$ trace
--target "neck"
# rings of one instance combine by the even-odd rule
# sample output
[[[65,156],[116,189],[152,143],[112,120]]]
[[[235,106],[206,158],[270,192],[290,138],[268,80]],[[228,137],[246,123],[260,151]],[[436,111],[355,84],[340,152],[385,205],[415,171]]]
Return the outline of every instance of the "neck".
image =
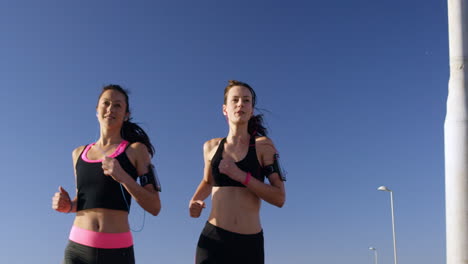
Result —
[[[100,136],[96,143],[100,143],[98,144],[102,146],[107,146],[115,144],[118,144],[123,140],[120,134],[120,131],[110,130],[101,129]]]
[[[247,124],[242,124],[238,125],[234,124],[231,124],[229,128],[229,132],[227,137],[227,141],[234,143],[243,143],[247,142],[247,144],[250,140],[250,136],[247,129]]]

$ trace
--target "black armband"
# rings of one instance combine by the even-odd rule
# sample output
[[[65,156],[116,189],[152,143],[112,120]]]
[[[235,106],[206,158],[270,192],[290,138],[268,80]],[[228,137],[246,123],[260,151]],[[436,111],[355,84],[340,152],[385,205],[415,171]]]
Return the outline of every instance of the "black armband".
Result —
[[[161,186],[155,170],[153,165],[151,163],[148,167],[148,171],[146,174],[139,176],[140,184],[142,186],[144,186],[148,184],[152,184],[156,191],[161,192]]]
[[[275,154],[274,157],[274,163],[270,165],[264,166],[262,169],[263,174],[267,177],[268,177],[273,173],[277,172],[279,176],[282,181],[286,181],[286,177],[285,173],[282,169],[279,162],[279,154]]]

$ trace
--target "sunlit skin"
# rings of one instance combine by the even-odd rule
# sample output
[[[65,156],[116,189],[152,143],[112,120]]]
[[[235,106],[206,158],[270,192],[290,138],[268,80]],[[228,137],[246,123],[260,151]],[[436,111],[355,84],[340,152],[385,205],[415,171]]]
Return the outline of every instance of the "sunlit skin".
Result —
[[[152,185],[147,185],[142,187],[133,180],[123,169],[117,160],[107,156],[114,152],[123,139],[120,134],[123,122],[129,118],[129,114],[124,95],[118,91],[114,90],[107,90],[100,97],[96,108],[97,116],[100,126],[100,138],[87,154],[88,159],[95,160],[102,160],[102,168],[105,174],[121,184],[144,209],[154,215],[159,213],[161,206],[159,194]],[[74,222],[75,226],[89,230],[100,232],[113,233],[129,232],[128,212],[124,211],[101,208],[85,209],[77,212]],[[136,142],[131,144],[126,151],[127,156],[140,175],[147,173],[151,157],[146,146],[144,144]],[[72,201],[69,195],[61,186],[58,191],[54,196],[52,200],[52,208],[60,212],[76,212],[76,208],[77,196]],[[76,162],[85,147],[86,146],[80,146],[73,151],[72,156],[74,169],[76,166]]]
[[[235,233],[246,234],[255,234],[262,230],[259,214],[262,199],[279,207],[283,206],[285,199],[285,192],[284,185],[276,172],[270,176],[270,184],[262,182],[252,177],[248,183],[247,188],[226,186],[222,187],[212,187],[213,181],[211,170],[211,159],[214,155],[222,138],[214,138],[204,143],[204,157],[205,163],[204,176],[189,204],[189,212],[191,217],[199,217],[205,205],[204,200],[212,193],[212,206],[208,221],[212,224]],[[252,94],[248,88],[241,86],[234,86],[229,90],[226,102],[223,106],[223,113],[227,118],[229,126],[229,131],[226,141],[222,159],[219,166],[220,172],[227,175],[232,179],[242,183],[246,178],[246,173],[239,169],[234,162],[242,160],[247,155],[250,137],[248,133],[248,121],[253,116]],[[271,140],[266,137],[256,137],[257,158],[262,166],[273,163],[276,150]]]

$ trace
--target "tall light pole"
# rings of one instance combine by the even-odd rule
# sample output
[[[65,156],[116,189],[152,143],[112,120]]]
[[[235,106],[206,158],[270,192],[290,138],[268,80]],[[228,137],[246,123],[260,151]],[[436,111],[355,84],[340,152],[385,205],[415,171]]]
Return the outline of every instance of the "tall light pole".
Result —
[[[373,247],[369,247],[369,251],[370,250],[374,251],[374,264],[378,264],[378,262],[377,249]]]
[[[468,0],[448,0],[449,57],[450,61],[450,76],[448,88],[447,108],[444,129],[445,157],[445,188],[446,222],[446,254],[447,264],[468,264]]]
[[[380,191],[386,191],[390,193],[391,203],[391,209],[392,223],[393,239],[394,257],[394,263],[397,264],[397,258],[396,243],[395,228],[394,213],[393,196],[393,192],[385,186],[382,186],[378,187],[379,192]]]

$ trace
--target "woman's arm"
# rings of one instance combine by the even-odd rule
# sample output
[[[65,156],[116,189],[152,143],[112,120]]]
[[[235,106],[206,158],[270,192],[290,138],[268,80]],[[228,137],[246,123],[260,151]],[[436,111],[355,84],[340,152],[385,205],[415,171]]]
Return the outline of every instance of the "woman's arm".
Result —
[[[203,208],[205,208],[205,204],[204,200],[211,194],[212,188],[211,160],[212,154],[213,149],[220,143],[220,139],[216,138],[218,139],[213,139],[206,142],[203,147],[204,159],[204,173],[203,177],[192,198],[189,203],[189,212],[191,217],[199,217]]]
[[[67,213],[76,212],[77,206],[77,199],[76,192],[77,194],[77,189],[75,189],[75,196],[73,200],[70,197],[67,191],[61,186],[59,186],[59,191],[54,194],[52,201],[52,208],[57,211],[60,212]],[[73,164],[75,179],[75,187],[76,185],[76,163],[79,156],[85,147],[86,146],[81,146],[73,150],[72,154]]]
[[[140,206],[145,210],[155,216],[158,215],[161,209],[161,204],[159,194],[155,189],[152,184],[148,184],[142,187],[129,175],[124,171],[117,160],[112,158],[106,157],[103,163],[104,174],[111,176],[113,179],[122,184]],[[139,175],[143,175],[149,172],[151,161],[151,159],[146,146],[141,143],[138,142],[131,144],[127,150],[130,159],[136,168]]]
[[[219,167],[221,172],[227,175],[233,179],[246,185],[246,187],[260,198],[271,204],[281,208],[285,202],[285,187],[283,182],[277,172],[270,174],[269,177],[270,184],[264,183],[251,176],[247,176],[247,173],[238,168],[232,159],[223,159],[221,162]],[[257,138],[256,144],[257,152],[260,157],[260,162],[263,167],[274,163],[275,159],[274,156],[277,152],[272,141],[265,137]]]

